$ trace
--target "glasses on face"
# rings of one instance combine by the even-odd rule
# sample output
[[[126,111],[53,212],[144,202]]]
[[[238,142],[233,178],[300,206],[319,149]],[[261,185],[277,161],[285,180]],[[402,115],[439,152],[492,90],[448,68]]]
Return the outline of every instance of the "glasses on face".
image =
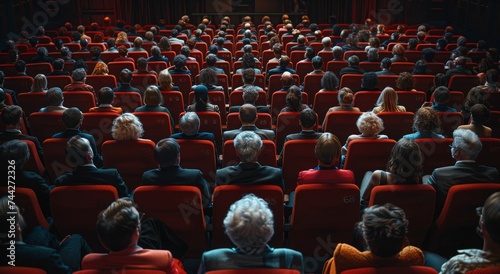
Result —
[[[139,213],[139,218],[138,225],[139,227],[142,222],[143,216],[144,218],[145,213]]]

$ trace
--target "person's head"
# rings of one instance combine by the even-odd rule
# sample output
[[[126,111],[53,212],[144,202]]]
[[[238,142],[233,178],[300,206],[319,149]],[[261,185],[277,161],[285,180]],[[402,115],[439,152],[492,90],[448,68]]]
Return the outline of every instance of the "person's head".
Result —
[[[297,39],[298,46],[299,45],[304,45],[306,41],[306,39],[304,35],[299,35]]]
[[[416,35],[416,38],[419,43],[420,43],[424,42],[425,36],[426,38],[426,33],[422,31],[418,31]]]
[[[488,95],[485,90],[481,87],[477,86],[470,89],[466,97],[464,104],[465,106],[470,108],[474,105],[478,103],[484,104],[484,105],[489,107],[490,105],[488,99]]]
[[[490,111],[485,105],[481,104],[476,104],[471,108],[471,112],[472,122],[476,123],[481,125],[488,121],[490,117]]]
[[[315,154],[318,161],[320,165],[325,166],[333,166],[338,164],[340,160],[341,152],[341,144],[338,138],[333,134],[328,132],[324,132],[318,139],[315,148]]]
[[[281,80],[283,87],[290,87],[293,83],[293,76],[290,72],[286,71],[282,74],[281,79]]]
[[[138,118],[134,114],[130,113],[125,113],[120,116],[114,119],[112,126],[112,137],[116,140],[136,140],[142,137],[144,132],[142,124]]]
[[[58,87],[51,87],[46,93],[46,99],[48,103],[49,106],[61,106],[64,100],[63,94],[61,89]]]
[[[342,48],[339,46],[334,46],[332,49],[332,51],[334,58],[339,60],[343,59],[343,53],[344,53]]]
[[[64,60],[62,58],[58,58],[54,60],[53,67],[54,71],[62,71],[64,67]]]
[[[82,36],[79,32],[73,32],[71,35],[71,37],[73,41],[74,42],[78,42],[78,44],[81,40]]]
[[[298,87],[294,85],[290,87],[286,96],[286,103],[288,107],[292,110],[298,111],[300,108],[302,97],[302,95],[299,87]]]
[[[348,61],[348,66],[351,67],[358,67],[359,63],[359,59],[358,56],[354,55],[353,55],[349,57],[347,61]]]
[[[180,164],[179,163],[180,150],[180,146],[176,139],[170,138],[166,138],[161,140],[156,144],[154,152],[154,156],[156,161],[161,168],[164,168]]]
[[[316,56],[316,51],[311,47],[307,47],[305,52],[304,57],[308,59],[308,60],[312,60],[312,58]]]
[[[135,38],[133,44],[135,49],[136,48],[141,48],[143,41],[143,39],[139,36]]]
[[[158,44],[158,45],[162,52],[163,51],[170,51],[171,49],[171,44],[169,38],[165,36],[163,36],[160,40]]]
[[[211,45],[209,48],[209,53],[212,54],[217,55],[218,51],[219,51],[217,46],[215,45]]]
[[[210,68],[205,68],[201,70],[199,76],[199,82],[207,87],[207,88],[217,84],[217,76],[214,70]]]
[[[107,67],[106,63],[99,61],[94,68],[92,75],[107,75],[109,72],[108,65]]]
[[[400,56],[404,55],[405,51],[404,46],[400,44],[396,44],[393,48],[392,50],[392,54],[395,55]]]
[[[415,80],[410,72],[401,72],[398,77],[396,81],[396,87],[400,90],[409,91],[413,89],[414,89],[415,84]]]
[[[259,96],[259,94],[257,89],[255,86],[251,85],[252,86],[244,86],[242,96],[244,104],[250,104],[255,105],[256,102]]]
[[[79,68],[74,70],[73,70],[72,74],[73,82],[84,82],[87,74],[84,68]]]
[[[38,47],[37,50],[37,55],[40,57],[47,57],[48,55],[48,51],[46,47]]]
[[[26,71],[26,62],[23,60],[19,60],[17,61],[16,61],[14,65],[15,69],[18,73],[25,73]]]
[[[368,50],[367,55],[368,60],[373,61],[377,61],[379,58],[379,52],[378,48],[373,48],[373,47]]]
[[[204,85],[199,84],[194,89],[195,100],[194,98],[196,112],[197,111],[206,111],[206,108],[209,101],[208,96],[208,88]]]
[[[323,64],[323,60],[322,58],[318,56],[314,56],[312,59],[312,64],[314,69],[316,70],[320,70]]]
[[[375,205],[365,209],[361,222],[358,223],[358,227],[364,239],[370,250],[370,252],[379,257],[391,257],[399,253],[401,250],[408,231],[408,223],[404,210],[391,204],[386,204],[384,205]]]
[[[420,107],[415,114],[413,126],[416,131],[420,132],[427,131],[431,132],[439,128],[440,126],[440,122],[438,114],[435,110],[429,107]]]
[[[6,171],[8,161],[14,161],[13,165],[17,171],[21,171],[30,158],[30,154],[28,146],[26,142],[20,141],[16,139],[5,142],[0,146],[0,156],[1,162],[0,166]]]
[[[147,59],[143,57],[139,57],[141,58],[138,58],[137,63],[136,61],[137,69],[140,70],[147,70]]]
[[[257,118],[257,108],[252,104],[244,103],[241,107],[239,111],[239,118],[243,125],[254,125]]]
[[[379,66],[383,69],[385,69],[389,70],[389,69],[392,64],[392,62],[390,58],[389,57],[385,57],[381,60],[381,65]]]
[[[426,48],[422,49],[422,58],[427,62],[433,62],[435,55],[435,50],[431,48]]]
[[[448,102],[450,96],[450,92],[448,88],[445,86],[438,86],[434,91],[434,101],[438,104],[444,104],[447,102]]]
[[[34,77],[34,81],[32,85],[31,91],[36,92],[43,92],[47,90],[47,79],[44,74],[38,74]]]
[[[144,97],[143,101],[144,105],[151,106],[159,106],[163,104],[163,97],[158,87],[154,85],[149,85],[144,92]]]
[[[486,71],[486,79],[487,83],[492,84],[496,84],[499,80],[499,74],[498,70],[494,69],[490,69]]]
[[[387,164],[386,170],[392,174],[395,178],[398,183],[405,184],[419,184],[423,171],[422,164],[423,160],[419,146],[411,140],[405,138],[401,138],[393,147],[391,151],[390,158]]]
[[[151,49],[151,55],[155,57],[161,57],[161,49],[157,46],[152,46]]]
[[[208,67],[214,67],[217,61],[217,59],[216,55],[210,53],[210,54],[207,55],[205,59],[206,62]]]
[[[331,38],[329,37],[324,37],[321,41],[322,44],[324,48],[330,48],[332,43]]]
[[[253,85],[253,84],[255,80],[255,73],[254,69],[250,68],[246,69],[244,69],[242,75],[243,83],[249,85]]]
[[[267,202],[264,199],[257,197],[253,194],[248,194],[231,205],[223,222],[226,233],[232,242],[242,251],[250,254],[256,250],[265,247],[273,235],[274,233],[274,225],[273,214],[269,207]]]
[[[393,88],[389,87],[386,87],[382,92],[379,97],[376,103],[377,106],[381,106],[383,109],[383,111],[390,112],[396,112],[397,110],[398,96],[396,92]]]
[[[251,68],[255,68],[255,64],[254,55],[251,53],[244,53],[244,55],[242,57],[242,68],[244,69]]]
[[[490,195],[486,200],[483,207],[481,212],[480,223],[480,230],[485,240],[496,246],[500,245],[500,192],[497,192]]]
[[[76,107],[72,107],[67,109],[63,112],[62,119],[63,123],[66,127],[71,129],[75,128],[79,128],[83,120],[83,115],[81,111],[77,108]]]
[[[130,198],[120,198],[107,207],[107,208],[99,213],[96,226],[99,240],[104,247],[108,250],[116,252],[137,244],[141,227],[141,214],[137,211],[135,203]]]
[[[159,85],[162,90],[172,90],[173,88],[172,77],[170,73],[169,74],[168,69],[161,70],[158,76],[158,81]]]
[[[277,43],[273,45],[272,48],[275,55],[276,56],[282,56],[283,50],[283,46],[279,43]]]
[[[363,112],[365,113],[361,114],[356,123],[356,125],[360,133],[361,133],[365,136],[375,136],[383,130],[384,128],[382,119],[372,112]]]
[[[288,56],[284,55],[280,57],[279,62],[279,66],[285,68],[287,67],[290,62],[290,58]]]
[[[67,142],[65,150],[66,154],[66,159],[69,164],[75,166],[79,166],[91,163],[94,155],[90,143],[87,139],[82,137],[78,135],[76,135],[71,138]]]
[[[455,58],[454,63],[456,66],[460,66],[465,67],[466,63],[466,58],[462,56],[458,56],[460,57]]]
[[[149,31],[147,31],[144,35],[144,39],[148,41],[149,42],[153,41],[154,37],[154,36],[153,32]]]
[[[192,136],[197,134],[199,130],[200,126],[200,120],[196,112],[187,112],[180,118],[179,123],[179,127],[182,133],[188,136]]]
[[[321,79],[321,86],[322,86],[324,90],[337,90],[337,89],[339,85],[339,80],[337,76],[332,72],[327,70]]]
[[[372,71],[373,72],[367,72],[363,73],[361,84],[361,87],[364,88],[369,89],[373,89],[377,88],[378,82],[378,78],[376,73]]]
[[[312,129],[313,131],[315,127],[317,122],[317,117],[315,111],[309,108],[305,109],[300,112],[299,122],[303,130],[304,129],[310,130]]]
[[[113,101],[115,97],[113,90],[109,87],[102,87],[97,93],[99,104],[112,104]]]
[[[475,160],[482,149],[482,144],[477,134],[470,130],[464,129],[456,129],[453,133],[453,142],[451,145],[451,151],[452,157],[456,160]]]
[[[21,123],[21,120],[23,116],[23,111],[20,106],[14,105],[8,105],[8,106],[4,108],[0,114],[0,118],[3,123],[7,126],[12,126],[19,127]]]
[[[347,87],[344,87],[340,89],[338,93],[338,100],[340,105],[343,106],[352,106],[353,102],[354,95],[352,90],[351,89]]]
[[[130,84],[130,83],[132,80],[132,71],[128,70],[130,69],[124,68],[120,73],[120,82],[123,84]]]
[[[187,57],[181,54],[177,55],[176,55],[173,60],[173,63],[176,69],[181,69],[186,65]]]
[[[82,50],[87,49],[87,47],[89,43],[89,41],[85,38],[84,38],[80,40],[80,43],[79,41]]]
[[[246,163],[257,162],[262,146],[262,142],[261,137],[252,131],[244,131],[239,133],[234,140],[234,146],[239,157],[241,162]]]

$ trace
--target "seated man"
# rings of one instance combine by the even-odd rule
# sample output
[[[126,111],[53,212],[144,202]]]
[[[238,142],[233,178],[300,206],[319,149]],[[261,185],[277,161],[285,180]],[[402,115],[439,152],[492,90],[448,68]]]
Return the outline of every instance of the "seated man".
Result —
[[[339,79],[345,74],[363,74],[364,72],[364,70],[360,68],[359,67],[359,58],[355,55],[353,55],[348,58],[348,67],[342,68],[340,71],[339,75]]]
[[[70,138],[77,135],[88,140],[93,152],[93,161],[96,167],[102,167],[103,163],[103,160],[97,148],[95,138],[90,134],[79,131],[83,121],[83,114],[79,109],[75,107],[71,107],[63,112],[62,118],[63,122],[67,129],[65,131],[54,134],[51,138]]]
[[[438,112],[454,112],[458,111],[454,108],[450,107],[446,104],[449,100],[450,94],[450,92],[448,88],[444,86],[438,86],[434,91],[434,99],[431,108]]]
[[[136,69],[131,73],[136,74],[151,74],[157,76],[158,76],[157,72],[153,70],[150,70],[148,66],[148,62],[146,58],[142,57],[141,57],[137,59]]]
[[[276,91],[269,91],[271,97],[272,95],[272,93],[281,91],[288,92],[289,88],[293,85],[294,85],[294,81],[293,76],[290,72],[284,72],[281,77],[282,88]]]
[[[256,197],[254,194],[248,194],[231,205],[226,217],[223,221],[226,233],[236,247],[215,249],[204,253],[201,260],[200,268],[198,273],[204,273],[211,271],[226,269],[253,268],[271,268],[294,269],[302,273],[304,268],[302,254],[299,252],[286,248],[272,248],[267,244],[270,240],[274,233],[274,225],[273,214],[269,208],[268,203],[261,198]]]
[[[39,112],[64,112],[67,108],[63,106],[64,99],[62,91],[59,87],[52,87],[47,91],[46,95],[46,99],[48,103],[48,106],[40,109]]]
[[[257,91],[261,88],[251,85],[243,88],[242,98],[243,100],[243,104],[248,104],[256,106],[258,114],[259,113],[270,113],[270,108],[267,106],[257,106],[256,103],[259,97],[259,92]],[[231,106],[229,109],[229,113],[238,112],[241,108],[241,106]]]
[[[110,270],[113,272],[123,269],[141,269],[160,270],[170,274],[182,274],[186,273],[182,268],[178,260],[174,259],[171,252],[167,250],[165,245],[168,239],[164,236],[168,231],[164,224],[155,219],[149,219],[141,222],[143,214],[139,213],[133,201],[127,198],[123,198],[117,200],[99,214],[96,226],[97,234],[99,239],[102,244],[111,253],[107,254],[91,253],[83,258],[82,265],[82,269],[89,269]],[[144,249],[140,246],[151,245],[152,243],[156,246],[149,246],[155,249]]]
[[[85,138],[75,134],[68,142],[66,146],[66,156],[68,163],[76,167],[73,172],[62,175],[55,180],[56,187],[61,186],[84,185],[110,185],[116,188],[119,197],[127,197],[129,196],[127,187],[117,170],[113,168],[105,169],[101,169],[96,167],[93,162],[94,154],[89,141]]]
[[[274,140],[275,134],[273,130],[260,129],[254,124],[257,120],[257,109],[254,105],[248,104],[244,104],[239,110],[239,117],[242,125],[239,129],[224,131],[223,138],[225,141],[234,139],[238,134],[244,131],[253,131],[263,139],[270,140]]]
[[[186,65],[187,59],[185,55],[179,54],[174,57],[173,62],[175,68],[171,69],[168,70],[170,74],[187,74],[191,76],[191,72],[189,70],[185,70],[184,68]]]
[[[268,82],[269,80],[271,75],[278,74],[283,74],[284,72],[288,72],[295,75],[296,71],[290,68],[288,68],[289,62],[290,64],[290,59],[288,56],[284,55],[283,57],[282,55],[278,62],[278,67],[269,70],[266,77]]]
[[[255,87],[259,90],[264,90],[259,86],[254,86],[254,83],[256,79],[255,72],[252,68],[246,68],[248,69],[244,69],[242,75],[243,85],[239,87],[237,87],[233,90],[243,90],[245,87],[250,86]]]
[[[34,143],[38,153],[40,160],[43,161],[43,150],[41,145],[39,141],[36,137],[28,135],[23,134],[20,129],[21,127],[23,116],[23,111],[20,106],[14,105],[10,105],[5,108],[0,114],[0,119],[5,126],[5,130],[2,132],[0,132],[0,142],[4,142],[12,140],[29,140]]]
[[[211,199],[208,182],[204,179],[201,171],[197,169],[184,169],[179,165],[181,157],[180,152],[180,147],[176,140],[172,138],[166,138],[159,141],[156,145],[154,155],[157,163],[161,167],[144,172],[142,179],[143,185],[172,185],[193,186],[198,187],[201,193],[203,205],[205,208],[210,205]]]
[[[15,239],[11,238],[9,234],[5,232],[0,235],[0,241],[6,249],[11,241],[15,241],[15,266],[31,267],[42,269],[47,273],[68,274],[80,270],[80,264],[83,257],[91,252],[90,248],[85,241],[80,235],[74,234],[65,238],[61,242],[52,234],[46,229],[40,226],[35,226],[26,236],[27,225],[19,207],[10,201],[7,195],[0,199],[0,208],[1,226],[5,228],[14,227],[15,233]],[[13,222],[8,220],[13,218]]]
[[[453,257],[447,262],[442,265],[441,273],[464,273],[476,269],[495,267],[500,267],[500,192],[497,192],[490,195],[488,199],[485,201],[484,206],[480,208],[479,216],[478,232],[483,240],[483,249],[470,249],[458,250],[459,254]]]
[[[262,140],[255,132],[249,131],[239,133],[234,140],[234,145],[238,156],[240,160],[239,164],[235,166],[230,166],[217,170],[216,174],[215,183],[216,186],[223,185],[278,185],[284,192],[284,183],[281,169],[267,166],[261,166],[258,161],[258,157],[262,147]]]
[[[134,87],[130,84],[132,80],[132,72],[128,69],[126,68],[121,71],[120,76],[120,81],[119,85],[111,90],[114,92],[135,92],[140,93],[140,90]]]
[[[68,76],[70,75],[69,71],[64,71],[64,61],[62,58],[58,58],[54,60],[53,67],[53,72],[47,73],[46,76],[56,76],[61,75]]]
[[[80,68],[73,70],[72,74],[73,82],[67,85],[63,88],[63,91],[88,91],[92,92],[95,98],[97,98],[94,88],[92,86],[85,83],[87,74],[85,70],[86,69]]]
[[[213,69],[216,73],[217,74],[225,74],[224,70],[215,66],[217,59],[216,55],[212,54],[208,54],[205,59],[207,66],[207,68],[209,68]]]
[[[429,185],[433,186],[436,191],[436,208],[433,217],[437,218],[440,214],[450,188],[455,185],[464,184],[484,182],[500,182],[500,177],[497,168],[477,164],[475,160],[482,148],[482,144],[478,136],[470,130],[458,129],[453,132],[454,141],[451,146],[451,155],[456,161],[455,165],[446,167],[438,168],[433,171],[427,182]]]
[[[103,87],[97,92],[99,105],[97,107],[93,107],[89,109],[89,112],[110,112],[117,113],[121,115],[123,111],[121,107],[114,107],[112,104],[114,100],[115,96],[113,90],[109,87]]]
[[[314,69],[314,70],[308,73],[309,74],[324,74],[325,72],[321,69],[323,65],[323,60],[322,58],[318,56],[314,56],[312,59],[312,65]]]

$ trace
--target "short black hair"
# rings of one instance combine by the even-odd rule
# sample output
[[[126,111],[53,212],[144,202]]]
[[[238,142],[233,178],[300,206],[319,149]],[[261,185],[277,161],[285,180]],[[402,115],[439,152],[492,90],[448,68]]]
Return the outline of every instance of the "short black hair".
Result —
[[[130,70],[126,68],[122,70],[120,74],[120,82],[127,84],[131,82],[132,80],[132,71],[130,71]]]
[[[177,69],[180,69],[186,65],[187,57],[181,54],[177,55],[176,55],[173,60],[173,63]]]
[[[159,141],[156,145],[154,152],[155,161],[156,160],[160,167],[168,167],[174,165],[180,152],[180,147],[176,139],[170,138],[166,138]]]
[[[315,70],[316,69],[321,69],[321,68],[323,64],[323,60],[322,58],[318,56],[314,56],[312,59],[312,64]]]
[[[300,114],[299,120],[303,128],[311,128],[316,124],[317,120],[316,114],[313,109],[308,108],[301,111]]]

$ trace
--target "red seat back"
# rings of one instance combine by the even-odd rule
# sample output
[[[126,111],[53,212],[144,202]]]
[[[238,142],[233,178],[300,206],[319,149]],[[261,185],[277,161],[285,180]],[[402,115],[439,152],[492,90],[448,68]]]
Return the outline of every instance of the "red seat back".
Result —
[[[144,133],[144,138],[149,139],[156,143],[161,140],[170,137],[172,134],[172,126],[170,121],[170,117],[167,113],[163,112],[134,112],[134,115],[138,117],[143,125]]]
[[[78,108],[84,113],[89,111],[89,109],[95,107],[95,99],[93,93],[88,91],[69,91],[67,92],[63,92],[64,100],[64,105],[69,108],[72,107],[76,107]]]
[[[177,139],[178,142],[181,148],[181,164],[183,168],[193,168],[198,169],[202,172],[205,179],[209,182],[215,182],[216,165],[216,161],[215,146],[211,141],[207,140],[183,139]],[[200,161],[201,158],[204,161]]]
[[[295,190],[297,183],[298,174],[300,171],[307,170],[313,168],[317,166],[318,162],[317,158],[315,154],[315,148],[317,141],[316,139],[310,139],[308,140],[290,140],[285,143],[283,149],[282,169],[285,185],[285,192],[289,193]]]
[[[384,130],[380,133],[387,135],[390,139],[398,140],[404,136],[404,135],[409,134],[413,132],[413,124],[414,116],[413,112],[381,112],[376,115],[383,120]]]

